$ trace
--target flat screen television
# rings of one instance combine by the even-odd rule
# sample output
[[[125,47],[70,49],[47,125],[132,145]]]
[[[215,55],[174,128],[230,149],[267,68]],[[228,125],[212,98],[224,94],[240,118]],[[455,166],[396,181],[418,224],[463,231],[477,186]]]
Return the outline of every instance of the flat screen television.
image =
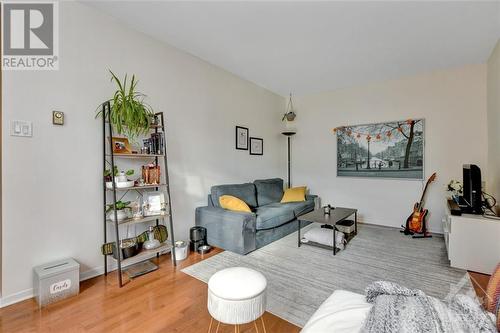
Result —
[[[480,169],[477,165],[471,164],[464,164],[463,167],[463,200],[467,207],[462,207],[463,213],[481,214],[483,213],[482,204],[482,190],[481,173]]]

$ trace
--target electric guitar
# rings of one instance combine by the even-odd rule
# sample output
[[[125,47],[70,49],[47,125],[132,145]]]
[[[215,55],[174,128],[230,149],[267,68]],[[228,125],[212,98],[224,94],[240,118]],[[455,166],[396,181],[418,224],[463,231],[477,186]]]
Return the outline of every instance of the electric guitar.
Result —
[[[436,179],[436,173],[433,173],[428,179],[421,197],[419,202],[417,202],[414,206],[412,214],[407,218],[405,226],[401,226],[405,229],[401,231],[406,235],[413,235],[416,233],[421,235],[413,236],[413,238],[426,238],[433,237],[427,232],[426,223],[426,217],[428,214],[428,210],[423,208],[424,201],[425,195],[429,185]]]

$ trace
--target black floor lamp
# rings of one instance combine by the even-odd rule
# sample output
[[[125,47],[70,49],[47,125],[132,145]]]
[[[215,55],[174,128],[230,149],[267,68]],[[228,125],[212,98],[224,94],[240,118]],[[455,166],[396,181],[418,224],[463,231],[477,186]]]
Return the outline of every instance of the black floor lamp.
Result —
[[[291,137],[296,134],[296,131],[285,131],[281,133],[287,137],[287,180],[288,188],[291,188],[291,141]]]
[[[288,177],[287,182],[288,188],[291,188],[291,137],[297,133],[295,127],[291,126],[296,117],[293,106],[292,99],[292,95],[290,92],[290,95],[286,111],[281,120],[286,124],[286,129],[281,133],[287,137],[287,175]]]

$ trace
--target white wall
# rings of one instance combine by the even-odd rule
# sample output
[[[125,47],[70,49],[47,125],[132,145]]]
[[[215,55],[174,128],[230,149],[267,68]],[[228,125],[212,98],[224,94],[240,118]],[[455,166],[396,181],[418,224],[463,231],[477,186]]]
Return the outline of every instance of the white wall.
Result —
[[[499,151],[500,143],[500,39],[487,62],[487,101],[488,137],[488,169],[490,170],[487,188],[499,201],[500,199],[500,155]]]
[[[323,205],[327,203],[339,206],[355,207],[359,209],[360,217],[364,222],[397,227],[403,224],[421,194],[423,183],[418,181],[336,177],[336,138],[331,129],[340,126],[410,119],[425,118],[425,169],[427,178],[433,171],[437,172],[438,179],[429,189],[426,206],[430,211],[430,230],[442,233],[440,220],[443,215],[445,185],[451,178],[461,179],[462,163],[477,163],[486,175],[487,146],[486,103],[486,65],[473,65],[467,67],[383,82],[298,98],[296,102],[298,134],[294,137],[292,171],[294,185],[307,184],[311,192],[321,196]]]
[[[149,96],[149,102],[155,109],[166,113],[173,208],[177,238],[187,239],[189,228],[194,225],[194,208],[206,204],[206,196],[212,184],[250,181],[256,178],[285,176],[284,141],[279,132],[280,116],[285,106],[283,98],[218,68],[130,29],[111,18],[79,3],[61,2],[60,7],[60,71],[4,72],[3,97],[3,220],[2,305],[31,296],[33,266],[67,256],[74,257],[81,265],[81,271],[87,276],[100,272],[104,263],[99,249],[103,239],[102,222],[102,189],[101,122],[93,118],[96,106],[112,94],[114,87],[109,80],[108,68],[121,75],[135,73],[140,81],[138,88]],[[264,138],[264,156],[250,156],[247,151],[235,151],[235,124],[250,127],[250,135]],[[18,138],[9,136],[8,125],[14,119],[34,121],[34,138]],[[62,128],[51,124],[51,110],[65,111],[66,123]]]

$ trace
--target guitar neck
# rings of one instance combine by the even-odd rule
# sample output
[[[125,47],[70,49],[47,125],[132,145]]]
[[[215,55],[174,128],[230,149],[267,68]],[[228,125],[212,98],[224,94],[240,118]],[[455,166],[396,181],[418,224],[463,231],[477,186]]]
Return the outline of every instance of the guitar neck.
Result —
[[[430,179],[429,179],[426,184],[423,192],[419,202],[419,206],[421,207],[423,203],[424,198],[430,182]]]

